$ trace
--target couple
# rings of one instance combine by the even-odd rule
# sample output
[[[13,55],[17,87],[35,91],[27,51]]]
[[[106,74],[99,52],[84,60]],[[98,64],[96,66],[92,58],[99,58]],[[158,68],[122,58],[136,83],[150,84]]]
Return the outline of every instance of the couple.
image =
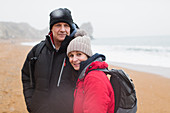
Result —
[[[99,54],[92,54],[90,39],[85,33],[80,30],[77,30],[78,26],[74,23],[71,15],[71,11],[66,8],[60,8],[55,10],[50,13],[50,31],[45,40],[41,52],[36,59],[35,56],[36,52],[40,45],[38,44],[32,48],[32,49],[28,54],[22,69],[22,76],[23,90],[26,103],[28,111],[32,113],[86,113],[113,113],[114,111],[115,102],[113,89],[107,76],[102,71],[94,70],[101,68],[107,68],[108,64],[104,62],[106,56]],[[33,63],[30,61],[35,58],[36,61],[34,61],[34,65],[28,65]],[[30,68],[33,68],[31,73]]]

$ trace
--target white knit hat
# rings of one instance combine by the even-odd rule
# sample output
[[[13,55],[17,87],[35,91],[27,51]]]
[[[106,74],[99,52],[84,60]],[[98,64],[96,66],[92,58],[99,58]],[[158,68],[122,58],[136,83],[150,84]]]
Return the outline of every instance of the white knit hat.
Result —
[[[79,36],[73,39],[69,44],[67,48],[67,56],[70,52],[75,51],[80,51],[84,53],[89,56],[90,56],[94,55],[92,53],[91,46],[90,37],[89,37],[86,35],[82,36]]]

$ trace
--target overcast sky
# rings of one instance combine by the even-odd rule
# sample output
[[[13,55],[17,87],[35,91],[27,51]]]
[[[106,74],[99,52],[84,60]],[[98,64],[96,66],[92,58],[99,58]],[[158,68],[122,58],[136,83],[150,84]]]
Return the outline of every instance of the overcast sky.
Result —
[[[49,26],[49,13],[56,8],[65,7],[69,8],[72,12],[72,15],[75,23],[76,23],[80,26],[82,23],[89,22],[93,25],[94,31],[94,37],[111,37],[134,36],[140,36],[163,35],[170,35],[170,0],[1,0],[0,5],[0,21],[21,22],[25,22],[29,24],[33,27],[37,29],[43,29]]]

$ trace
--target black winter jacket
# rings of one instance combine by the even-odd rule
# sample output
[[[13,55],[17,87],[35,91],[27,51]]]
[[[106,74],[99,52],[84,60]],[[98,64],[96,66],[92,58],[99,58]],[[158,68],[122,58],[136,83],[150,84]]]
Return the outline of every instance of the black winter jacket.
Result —
[[[66,55],[66,50],[68,45],[72,38],[67,36],[64,41],[63,41],[59,50],[54,49],[51,42],[50,36],[46,36],[45,45],[43,48],[34,65],[34,69],[32,79],[30,77],[29,66],[29,62],[31,58],[35,56],[35,51],[39,44],[33,47],[32,49],[27,56],[27,58],[23,66],[22,70],[22,74],[23,90],[26,103],[28,111],[32,113],[72,113],[73,105],[73,94],[77,77],[72,76],[77,74],[72,67]],[[62,65],[64,65],[64,66],[59,87],[57,85],[59,80],[59,76],[61,72],[62,68]],[[31,79],[33,82],[33,87],[30,85]],[[66,58],[65,62],[63,63],[64,59],[65,58]]]

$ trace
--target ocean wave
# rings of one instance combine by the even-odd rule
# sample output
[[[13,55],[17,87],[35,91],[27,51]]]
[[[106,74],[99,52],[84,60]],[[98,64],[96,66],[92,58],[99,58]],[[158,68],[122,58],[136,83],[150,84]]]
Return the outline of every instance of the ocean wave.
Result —
[[[129,46],[125,47],[126,50],[133,51],[140,51],[153,52],[170,52],[170,47],[156,47],[150,46],[152,47],[146,46]]]
[[[101,53],[105,55],[106,55],[106,59],[109,61],[125,63],[136,64],[146,65],[155,66],[166,67],[170,67],[170,48],[166,47],[159,47],[141,46],[115,46],[101,45],[103,46],[96,45],[92,45],[92,48],[94,52]]]

